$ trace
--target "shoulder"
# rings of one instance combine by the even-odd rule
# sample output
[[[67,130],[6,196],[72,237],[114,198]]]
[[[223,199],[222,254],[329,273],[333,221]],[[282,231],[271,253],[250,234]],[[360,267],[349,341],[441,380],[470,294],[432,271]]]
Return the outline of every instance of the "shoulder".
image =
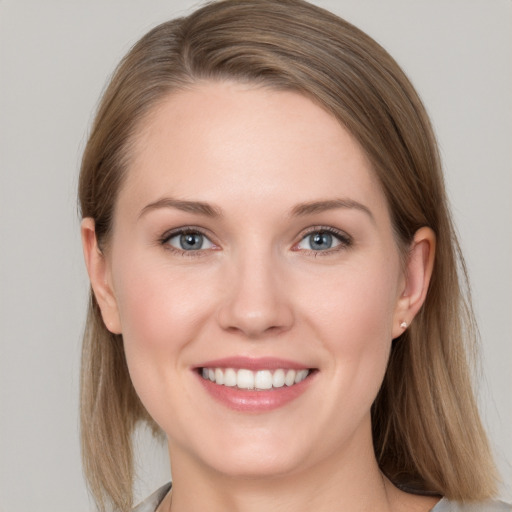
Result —
[[[451,501],[444,498],[433,508],[431,512],[512,512],[512,505],[499,501],[490,501],[466,503]]]
[[[132,512],[155,512],[157,508],[160,504],[171,488],[171,483],[168,483],[160,488],[148,497],[142,502],[133,509]]]

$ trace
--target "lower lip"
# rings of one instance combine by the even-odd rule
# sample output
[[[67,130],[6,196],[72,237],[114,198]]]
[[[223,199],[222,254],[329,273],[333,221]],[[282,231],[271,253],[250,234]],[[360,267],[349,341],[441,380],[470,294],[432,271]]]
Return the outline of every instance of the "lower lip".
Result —
[[[308,377],[299,383],[292,386],[285,386],[268,390],[254,391],[256,390],[243,390],[236,387],[232,387],[216,384],[198,374],[198,377],[203,386],[212,397],[224,405],[234,410],[251,413],[266,412],[282,407],[300,396],[305,392],[314,376],[316,372],[308,374]]]

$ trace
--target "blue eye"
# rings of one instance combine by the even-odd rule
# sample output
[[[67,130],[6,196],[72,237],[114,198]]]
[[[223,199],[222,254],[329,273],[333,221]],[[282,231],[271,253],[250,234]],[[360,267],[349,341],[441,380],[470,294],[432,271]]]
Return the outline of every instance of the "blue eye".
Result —
[[[350,241],[348,237],[332,233],[325,230],[317,230],[306,235],[299,243],[296,248],[300,249],[314,251],[325,251],[336,248],[340,246],[346,246],[350,245]]]
[[[188,231],[175,234],[167,239],[166,243],[177,249],[184,251],[195,251],[213,248],[213,243],[205,236],[202,233],[194,231]]]

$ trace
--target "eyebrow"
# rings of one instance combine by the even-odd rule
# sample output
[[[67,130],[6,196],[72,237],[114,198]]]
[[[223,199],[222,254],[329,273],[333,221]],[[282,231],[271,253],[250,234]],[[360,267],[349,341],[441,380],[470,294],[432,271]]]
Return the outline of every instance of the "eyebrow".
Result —
[[[139,218],[150,211],[162,208],[174,208],[186,212],[205,216],[215,218],[222,216],[222,212],[219,208],[204,202],[181,200],[167,197],[158,200],[147,205],[140,211]],[[376,221],[370,209],[364,205],[356,201],[349,199],[332,199],[327,200],[308,202],[296,205],[291,211],[291,216],[303,216],[320,213],[331,210],[344,208],[349,209],[355,209],[363,212],[369,216],[372,221]]]
[[[302,216],[319,213],[330,210],[342,208],[355,209],[363,212],[369,216],[372,221],[376,221],[370,209],[366,206],[356,201],[349,199],[331,199],[333,200],[314,201],[300,204],[294,207],[292,211],[292,216]]]
[[[141,211],[139,215],[139,218],[150,211],[162,208],[174,208],[186,212],[212,217],[221,217],[221,210],[205,202],[181,200],[170,198],[162,198],[145,206]]]

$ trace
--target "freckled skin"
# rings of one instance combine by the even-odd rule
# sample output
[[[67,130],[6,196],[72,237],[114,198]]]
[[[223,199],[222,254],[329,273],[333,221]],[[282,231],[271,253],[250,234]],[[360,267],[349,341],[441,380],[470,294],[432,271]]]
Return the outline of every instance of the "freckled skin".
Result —
[[[200,488],[201,475],[255,478],[284,478],[288,475],[334,475],[346,468],[354,481],[376,479],[378,474],[371,442],[370,407],[381,385],[393,337],[400,335],[399,324],[408,313],[404,293],[406,287],[384,195],[361,148],[333,117],[300,94],[226,83],[206,83],[170,96],[141,126],[127,180],[120,193],[116,207],[113,235],[106,259],[106,281],[112,290],[112,308],[101,308],[106,322],[122,332],[131,377],[144,406],[167,434],[175,481],[191,473]],[[317,369],[315,379],[303,394],[283,407],[260,414],[244,414],[220,405],[205,391],[193,368],[203,361],[233,356],[284,358]],[[140,214],[145,206],[164,197],[208,203],[222,212],[218,218],[162,206]],[[290,213],[297,204],[340,198],[356,201],[369,209],[371,216],[358,208],[336,208],[295,217]],[[179,236],[162,243],[164,233],[183,227],[199,230],[206,238],[205,249],[188,252],[180,251]],[[329,227],[345,234],[351,243],[340,243],[335,235],[332,249],[313,251],[308,234]]]

